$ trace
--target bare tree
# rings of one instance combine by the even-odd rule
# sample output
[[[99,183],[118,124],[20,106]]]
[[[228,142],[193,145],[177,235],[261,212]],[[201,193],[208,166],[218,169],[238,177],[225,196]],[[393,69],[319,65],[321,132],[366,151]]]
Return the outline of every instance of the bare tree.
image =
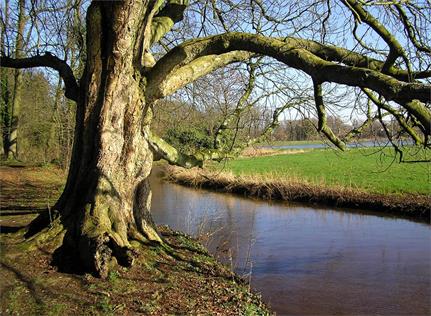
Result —
[[[172,163],[188,166],[199,165],[205,159],[219,158],[225,154],[224,148],[188,156],[181,154],[161,139],[150,132],[152,113],[157,101],[170,95],[201,77],[229,64],[248,61],[263,56],[277,60],[279,67],[295,69],[294,74],[302,73],[311,79],[316,112],[319,119],[319,129],[339,147],[343,147],[343,141],[336,138],[326,123],[325,84],[330,83],[363,89],[379,100],[375,105],[383,112],[380,102],[399,107],[409,124],[420,127],[421,142],[426,144],[431,128],[429,69],[428,34],[429,4],[404,2],[346,1],[334,3],[330,1],[296,1],[287,6],[281,1],[272,1],[267,4],[261,1],[239,1],[237,5],[230,1],[195,2],[191,5],[185,0],[154,1],[127,0],[123,1],[94,1],[89,5],[86,15],[86,56],[84,70],[78,81],[68,62],[52,53],[36,51],[30,57],[16,58],[3,52],[0,60],[2,67],[20,68],[47,67],[56,70],[63,79],[66,97],[77,103],[76,127],[73,153],[66,186],[55,208],[60,216],[49,230],[43,216],[36,220],[31,231],[43,230],[31,237],[33,242],[64,237],[61,251],[72,253],[87,270],[106,276],[113,257],[122,265],[129,266],[134,262],[136,242],[163,244],[149,213],[151,196],[148,180],[154,153]],[[380,41],[372,48],[366,42],[352,48],[351,42],[339,40],[345,35],[358,33],[352,28],[359,23],[368,26],[365,31],[374,33],[369,38]],[[409,18],[403,24],[407,37],[381,24],[378,19],[404,20],[401,11]],[[281,103],[275,107],[272,124],[268,125],[266,130],[272,129],[279,115],[289,104]],[[333,16],[345,18],[349,27],[343,29]],[[412,20],[411,12],[424,12]],[[162,55],[160,47],[166,47],[168,52]],[[400,45],[399,35],[406,44]],[[182,23],[184,11],[188,14]],[[293,37],[292,32],[302,37]]]
[[[3,79],[2,92],[2,113],[3,147],[4,154],[6,158],[18,159],[18,129],[19,115],[21,104],[22,76],[22,71],[19,69],[15,69],[13,76],[13,86],[9,87],[11,80],[8,80],[6,74],[2,74]],[[24,55],[25,38],[24,30],[26,22],[25,11],[25,0],[20,0],[17,4],[17,12],[18,12],[16,24],[14,55],[15,58],[22,58]],[[5,4],[2,16],[3,23],[2,32],[2,49],[4,49],[6,45],[5,41],[7,37],[6,30],[9,23],[9,0]]]

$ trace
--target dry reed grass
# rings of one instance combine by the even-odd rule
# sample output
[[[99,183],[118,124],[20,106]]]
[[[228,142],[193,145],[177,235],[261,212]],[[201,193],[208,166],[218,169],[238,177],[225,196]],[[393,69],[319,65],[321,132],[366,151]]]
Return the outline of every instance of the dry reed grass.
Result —
[[[241,152],[241,156],[244,157],[253,157],[268,156],[292,154],[304,153],[307,150],[300,149],[280,150],[273,149],[269,148],[258,148],[248,147]]]
[[[308,182],[294,176],[283,176],[275,174],[247,176],[236,176],[229,172],[212,171],[198,168],[186,169],[167,165],[164,169],[165,178],[170,181],[189,186],[212,189],[222,192],[233,193],[270,200],[279,200],[312,203],[319,203],[331,206],[357,208],[399,215],[429,221],[430,213],[431,197],[420,195],[409,195],[381,194],[369,193],[354,187],[328,186],[322,181],[318,184]]]

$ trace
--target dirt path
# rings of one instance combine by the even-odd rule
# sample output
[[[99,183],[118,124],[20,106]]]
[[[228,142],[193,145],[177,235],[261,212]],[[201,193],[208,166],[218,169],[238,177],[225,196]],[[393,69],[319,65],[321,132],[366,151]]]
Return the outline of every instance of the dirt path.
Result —
[[[36,212],[44,210],[53,205],[60,194],[65,180],[65,175],[63,171],[59,169],[53,168],[19,167],[14,167],[0,166],[0,209],[2,215],[17,212],[25,213],[26,212]]]

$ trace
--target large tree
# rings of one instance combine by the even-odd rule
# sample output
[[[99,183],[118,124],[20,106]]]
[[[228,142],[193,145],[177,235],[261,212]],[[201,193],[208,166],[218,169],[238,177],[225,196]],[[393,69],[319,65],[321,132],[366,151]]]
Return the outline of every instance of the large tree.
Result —
[[[175,164],[190,166],[200,165],[204,159],[217,159],[227,154],[223,146],[193,155],[181,154],[160,138],[149,130],[154,106],[158,106],[157,101],[218,68],[234,63],[247,62],[265,55],[287,68],[298,70],[311,78],[316,113],[319,120],[319,130],[335,144],[343,149],[343,141],[334,135],[326,123],[325,84],[331,83],[355,88],[356,92],[368,96],[380,112],[390,113],[399,119],[416,142],[427,146],[431,128],[431,113],[429,106],[431,99],[429,45],[426,33],[429,27],[429,2],[415,3],[397,1],[383,2],[347,0],[334,3],[330,1],[300,1],[287,5],[273,1],[267,3],[257,0],[234,3],[230,1],[196,1],[190,17],[176,29],[189,5],[187,0],[126,0],[122,1],[92,1],[86,12],[86,55],[83,73],[78,80],[68,63],[51,52],[40,53],[38,49],[30,57],[16,58],[2,51],[1,66],[14,68],[47,67],[56,70],[64,81],[65,96],[77,103],[76,126],[72,158],[65,189],[54,208],[60,216],[52,225],[41,216],[33,225],[31,239],[62,238],[61,251],[72,253],[87,270],[106,277],[113,258],[121,265],[132,265],[135,254],[132,241],[164,244],[150,216],[151,191],[148,182],[154,155]],[[324,35],[330,32],[340,33],[339,26],[327,24],[328,19],[334,19],[334,15],[344,19],[351,28],[352,39],[344,43],[349,47],[355,40],[359,43],[350,49],[329,44]],[[406,33],[401,39],[379,20],[379,16],[397,22]],[[380,44],[371,47],[358,33],[358,24],[366,26]],[[282,29],[279,25],[293,26],[304,38],[289,36],[288,27]],[[281,105],[274,111],[274,120],[266,130],[272,129],[280,112],[289,105]],[[314,34],[317,29],[320,39],[304,37],[308,34]],[[317,17],[313,22],[304,18],[304,14]],[[240,103],[233,117],[246,107]],[[246,86],[242,103],[250,95]],[[223,125],[236,121],[228,116]],[[225,129],[221,128],[215,137],[221,137]],[[251,73],[248,87],[254,83]],[[190,39],[177,43],[183,36]],[[195,36],[204,33],[205,37],[189,38]],[[163,55],[161,46],[168,49]],[[209,20],[211,26],[204,26]],[[240,20],[242,14],[247,18]]]

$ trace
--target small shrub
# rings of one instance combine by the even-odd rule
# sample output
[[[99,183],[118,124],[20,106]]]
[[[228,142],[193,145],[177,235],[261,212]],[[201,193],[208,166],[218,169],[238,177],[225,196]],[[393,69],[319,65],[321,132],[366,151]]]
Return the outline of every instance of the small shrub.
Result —
[[[179,150],[184,153],[192,153],[197,150],[208,149],[213,148],[213,140],[210,136],[208,132],[203,128],[188,126],[184,126],[176,128],[172,128],[167,131],[165,139],[175,147]]]

